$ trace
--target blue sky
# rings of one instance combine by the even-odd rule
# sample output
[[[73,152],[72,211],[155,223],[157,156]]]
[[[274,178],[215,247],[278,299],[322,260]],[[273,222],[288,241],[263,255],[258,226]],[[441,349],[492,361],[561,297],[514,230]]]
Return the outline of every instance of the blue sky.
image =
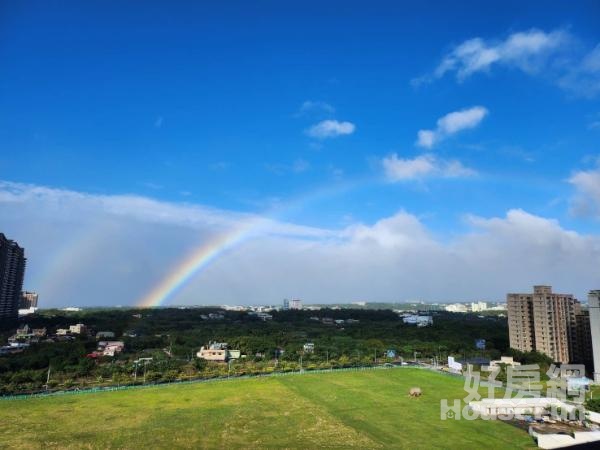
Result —
[[[0,179],[20,186],[20,193],[39,187],[89,196],[140,196],[171,205],[208,207],[233,214],[271,214],[280,222],[340,232],[362,226],[376,228],[376,224],[401,212],[415,216],[435,241],[449,245],[472,231],[471,217],[507,219],[507,211],[516,210],[560,224],[561,229],[596,239],[600,204],[600,46],[600,7],[597,2],[558,3],[514,2],[450,4],[446,2],[231,2],[225,5],[200,2],[74,2],[4,2],[0,8]],[[0,224],[35,254],[40,229],[27,230],[17,219],[0,219]],[[153,282],[146,280],[114,302],[128,303]],[[44,263],[29,261],[33,279],[46,270]],[[434,144],[419,143],[419,131],[434,133]],[[282,292],[260,293],[257,298],[280,298]],[[399,286],[376,294],[389,300]],[[594,286],[564,286],[579,293]],[[476,296],[459,288],[453,296]],[[48,211],[47,221],[65,212]],[[167,266],[154,274],[158,279],[169,271]],[[337,301],[350,295],[345,292],[333,295]],[[73,289],[55,295],[70,298]],[[165,237],[163,246],[177,247]],[[235,302],[237,293],[225,297]]]

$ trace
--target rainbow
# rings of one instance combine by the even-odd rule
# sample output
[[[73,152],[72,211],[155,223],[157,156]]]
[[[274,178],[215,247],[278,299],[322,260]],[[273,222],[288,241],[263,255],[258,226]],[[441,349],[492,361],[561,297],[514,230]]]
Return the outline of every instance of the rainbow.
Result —
[[[227,233],[223,233],[200,246],[189,254],[163,279],[149,292],[135,304],[145,308],[162,306],[192,278],[218,258],[225,253],[248,239],[263,225],[269,223],[269,218],[273,218],[274,214],[265,214],[261,217],[253,217],[242,222]],[[281,207],[275,209],[279,216],[283,212],[287,212],[301,207],[309,201],[320,199],[346,191],[360,183],[356,181],[351,183],[342,183],[322,189],[312,191]]]
[[[154,307],[161,306],[192,278],[196,274],[207,266],[225,252],[244,241],[253,230],[255,226],[255,220],[250,220],[235,228],[230,232],[221,234],[211,240],[200,246],[192,252],[170,273],[143,298],[136,304],[140,307]]]
[[[47,265],[40,271],[32,270],[31,286],[36,286],[40,291],[44,292],[44,296],[48,298],[58,298],[57,294],[65,282],[64,275],[67,272],[71,274],[80,268],[79,261],[87,255],[99,251],[102,244],[101,236],[106,234],[106,225],[99,223],[95,223],[91,225],[83,224],[69,234],[69,241],[61,243],[56,249],[52,251],[52,257]]]

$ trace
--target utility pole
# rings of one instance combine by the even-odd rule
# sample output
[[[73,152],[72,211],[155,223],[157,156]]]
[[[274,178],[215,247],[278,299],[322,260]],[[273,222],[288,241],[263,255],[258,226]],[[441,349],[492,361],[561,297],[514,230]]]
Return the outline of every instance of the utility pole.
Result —
[[[300,356],[299,362],[300,360],[300,371],[301,373],[303,369],[302,368],[302,353]]]
[[[51,366],[49,365],[47,374],[46,387],[46,392],[49,388],[49,383],[51,370]]]

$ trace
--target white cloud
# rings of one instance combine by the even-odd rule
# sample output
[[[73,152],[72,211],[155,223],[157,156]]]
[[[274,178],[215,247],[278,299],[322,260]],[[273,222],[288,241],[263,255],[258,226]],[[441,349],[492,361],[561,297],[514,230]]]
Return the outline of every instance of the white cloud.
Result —
[[[299,158],[300,159],[296,159],[292,165],[292,171],[296,173],[301,173],[306,171],[310,169],[310,163],[307,161],[303,159]]]
[[[485,107],[479,106],[472,107],[449,113],[437,120],[437,128],[433,130],[420,130],[418,133],[417,144],[418,146],[430,149],[442,140],[454,134],[464,130],[474,128],[480,124],[483,119],[487,116],[488,111]]]
[[[595,48],[585,55],[581,61],[572,63],[566,73],[559,78],[558,83],[562,88],[575,95],[587,98],[593,98],[600,94],[600,43]]]
[[[574,173],[568,180],[576,189],[576,194],[572,200],[572,212],[577,215],[592,216],[600,219],[600,167],[595,169],[578,171]]]
[[[328,120],[324,120],[310,127],[306,132],[311,137],[321,139],[353,134],[355,130],[355,126],[353,123],[346,121]]]
[[[478,72],[487,72],[495,65],[504,65],[517,68],[528,73],[538,72],[544,65],[551,54],[567,46],[571,39],[568,33],[563,30],[555,30],[549,33],[536,29],[511,34],[503,41],[490,42],[480,38],[475,38],[467,40],[457,46],[445,56],[434,72],[434,78],[439,78],[448,73],[454,72],[459,82]]]
[[[160,117],[157,117],[154,123],[154,126],[157,128],[161,128],[164,120],[162,116],[158,116]]]
[[[143,296],[196,248],[250,220],[256,220],[255,232],[226,252],[219,253],[212,263],[195,275],[171,301],[176,304],[277,303],[291,292],[308,302],[334,302],[355,300],[361,298],[376,301],[481,299],[502,300],[507,292],[528,289],[538,283],[554,284],[557,291],[572,292],[582,297],[588,289],[598,288],[597,269],[600,265],[600,236],[581,234],[564,228],[555,220],[539,217],[520,210],[509,210],[505,217],[467,217],[468,230],[448,240],[439,238],[417,217],[404,210],[370,224],[355,223],[341,229],[324,229],[279,222],[268,218],[214,209],[199,205],[163,202],[138,196],[102,196],[30,185],[0,183],[0,214],[3,232],[23,245],[28,259],[25,288],[39,290],[41,306],[132,304]]]
[[[263,164],[266,170],[275,174],[279,176],[285,175],[291,172],[297,174],[305,172],[309,170],[311,166],[309,162],[301,158],[297,158],[299,159],[294,160],[292,164],[278,163],[269,163]]]
[[[411,159],[407,159],[399,158],[395,152],[387,157],[383,158],[381,162],[385,176],[388,181],[395,182],[410,180],[417,180],[430,177],[454,178],[472,176],[477,173],[473,170],[466,167],[460,162],[456,160],[449,161],[438,158],[434,155],[430,154],[421,155]]]
[[[432,148],[437,141],[435,132],[431,130],[419,130],[417,136],[417,145],[426,148]]]
[[[490,73],[496,66],[519,70],[530,75],[542,77],[557,85],[571,94],[582,97],[592,98],[600,94],[600,44],[590,51],[583,51],[584,44],[566,30],[558,29],[548,32],[534,28],[529,30],[512,33],[504,39],[488,40],[478,37],[469,39],[454,47],[444,57],[432,73],[414,79],[410,82],[416,86],[441,78],[448,74],[454,74],[458,82],[462,82],[477,73]]]
[[[310,113],[331,114],[335,113],[335,108],[330,104],[326,102],[322,101],[312,101],[308,100],[303,102],[299,109],[297,116],[301,116]]]

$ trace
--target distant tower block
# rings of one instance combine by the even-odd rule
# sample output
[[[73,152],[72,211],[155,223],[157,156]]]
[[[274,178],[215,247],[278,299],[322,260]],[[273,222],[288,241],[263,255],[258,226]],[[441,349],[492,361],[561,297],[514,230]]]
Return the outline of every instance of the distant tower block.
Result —
[[[288,310],[290,309],[290,305],[289,298],[288,300],[287,298],[283,300],[283,310]]]
[[[590,323],[592,341],[594,372],[594,383],[600,383],[600,290],[591,290],[588,295],[588,299]]]
[[[28,292],[26,291],[21,294],[21,296],[19,308],[22,309],[37,308],[38,306],[38,294],[34,292]]]
[[[290,309],[295,310],[301,310],[302,308],[302,301],[299,299],[292,299],[290,307]]]

